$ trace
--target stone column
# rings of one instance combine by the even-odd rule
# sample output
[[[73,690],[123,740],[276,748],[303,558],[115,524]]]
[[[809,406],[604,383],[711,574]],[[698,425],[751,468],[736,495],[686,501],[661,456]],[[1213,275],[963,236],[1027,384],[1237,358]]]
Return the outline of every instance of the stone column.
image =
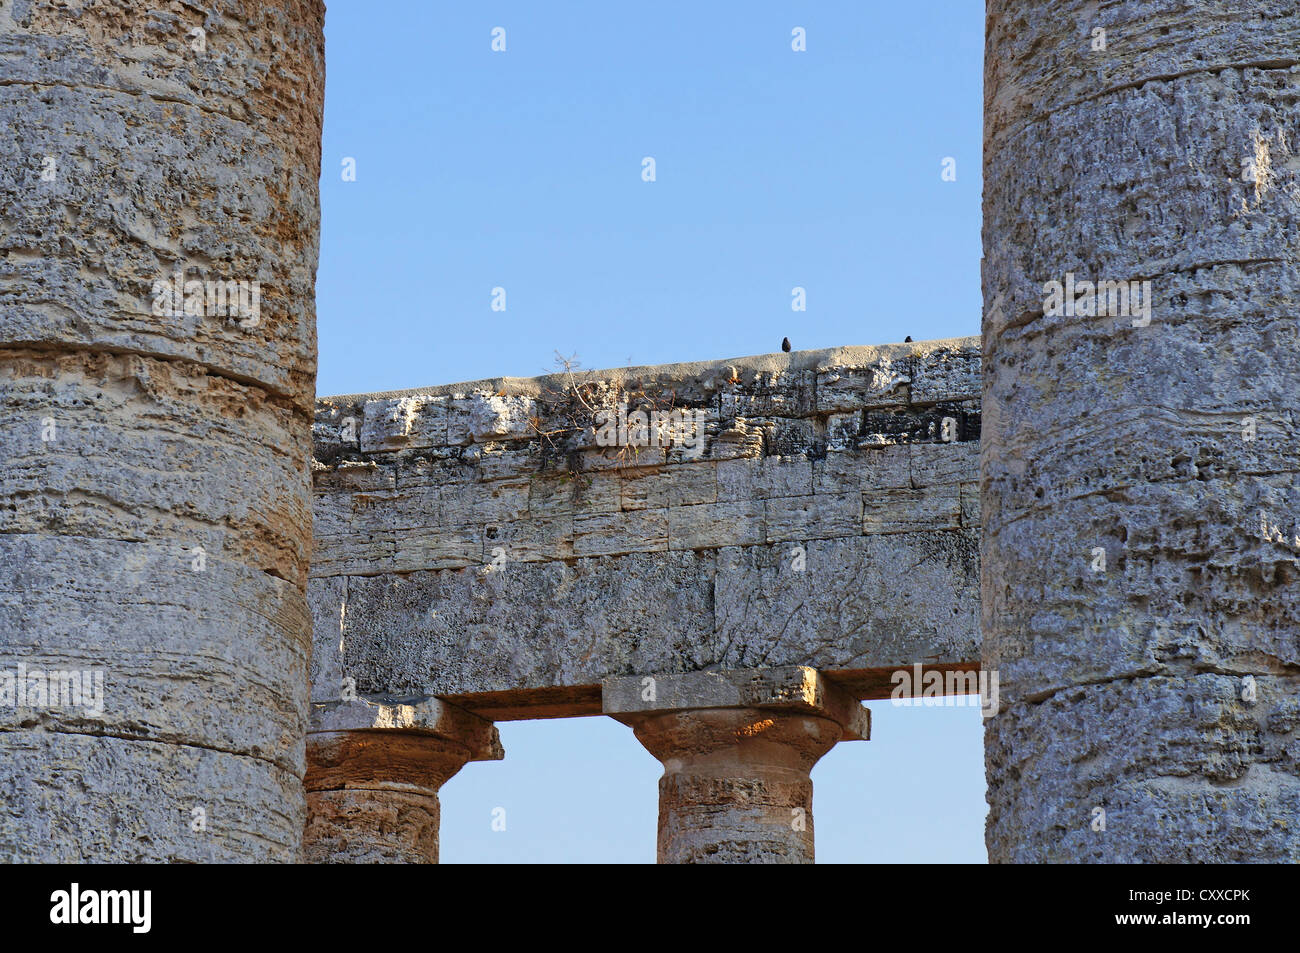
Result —
[[[666,767],[660,781],[658,863],[812,863],[814,859],[811,768],[838,741],[870,738],[870,713],[858,701],[810,668],[794,666],[770,669],[711,672],[610,679],[603,686],[603,711],[632,727],[638,740]]]
[[[469,761],[498,760],[505,756],[494,724],[432,697],[415,703],[396,703],[370,699],[313,706],[312,729],[307,741],[307,821],[304,837],[304,855],[310,863],[437,863],[439,847],[439,788]]]
[[[292,861],[301,858],[309,626],[304,596],[311,538],[309,463],[315,368],[314,306],[323,75],[323,4],[317,0],[213,0],[199,5],[21,0],[0,5],[0,323],[0,805],[0,861]]]
[[[985,66],[982,556],[983,665],[1000,675],[1001,711],[986,723],[990,860],[1218,863],[1300,861],[1300,759],[1296,758],[1300,656],[1300,418],[1295,411],[1300,382],[1300,161],[1300,6],[1268,0],[1205,0],[1195,3],[988,0]]]

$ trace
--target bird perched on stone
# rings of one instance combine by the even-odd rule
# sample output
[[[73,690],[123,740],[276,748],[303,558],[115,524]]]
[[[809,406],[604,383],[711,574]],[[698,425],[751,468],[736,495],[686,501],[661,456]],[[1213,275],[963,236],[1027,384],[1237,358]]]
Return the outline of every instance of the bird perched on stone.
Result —
[[[912,337],[909,335],[904,338],[904,343],[912,343],[913,341]]]
[[[791,345],[788,337],[783,338],[781,347],[783,352],[787,352],[787,353],[791,351]]]

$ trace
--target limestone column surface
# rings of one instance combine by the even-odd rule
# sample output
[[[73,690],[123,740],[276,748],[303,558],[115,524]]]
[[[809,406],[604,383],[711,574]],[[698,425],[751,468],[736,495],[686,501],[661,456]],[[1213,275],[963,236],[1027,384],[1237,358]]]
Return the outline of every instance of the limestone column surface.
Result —
[[[316,366],[314,285],[318,248],[320,147],[324,78],[323,4],[318,0],[217,0],[171,4],[21,0],[0,6],[0,416],[0,861],[97,862],[292,862],[300,859],[310,623],[304,597],[311,546],[310,440]]]
[[[1126,0],[988,0],[984,65],[983,368],[981,451],[981,592],[983,669],[999,676],[1000,708],[985,724],[989,857],[992,862],[1221,863],[1300,861],[1300,761],[1297,757],[1300,681],[1300,168],[1300,4],[1275,0]]]

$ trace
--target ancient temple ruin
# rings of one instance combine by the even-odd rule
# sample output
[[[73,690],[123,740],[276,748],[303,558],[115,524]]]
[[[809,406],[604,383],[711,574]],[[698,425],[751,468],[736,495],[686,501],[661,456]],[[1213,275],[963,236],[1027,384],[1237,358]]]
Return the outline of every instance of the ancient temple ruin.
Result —
[[[49,861],[436,860],[439,786],[470,760],[502,757],[496,721],[602,713],[624,722],[660,761],[660,860],[802,862],[814,856],[810,768],[837,740],[870,742],[864,699],[887,697],[900,675],[960,692],[997,676],[998,700],[985,723],[990,861],[1228,862],[1300,860],[1300,333],[1300,8],[1267,0],[986,2],[982,338],[858,347],[316,399],[315,306],[324,49],[320,0],[233,0],[167,5],[16,0],[0,11],[0,500],[0,859]],[[108,672],[94,704],[67,673]]]

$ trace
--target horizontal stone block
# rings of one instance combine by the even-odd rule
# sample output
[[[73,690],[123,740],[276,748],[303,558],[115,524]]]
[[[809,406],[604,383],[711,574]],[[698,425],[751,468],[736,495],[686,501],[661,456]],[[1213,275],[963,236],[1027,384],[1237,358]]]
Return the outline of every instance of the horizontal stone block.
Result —
[[[485,483],[469,484],[444,493],[442,497],[446,521],[454,523],[462,522],[483,523],[527,519],[530,515],[531,482],[525,478],[516,480],[498,480]]]
[[[513,480],[538,471],[543,459],[542,449],[536,442],[523,445],[495,443],[483,444],[462,452],[461,462],[472,468],[466,478],[478,481]]]
[[[497,729],[491,722],[436,698],[393,699],[385,697],[357,696],[351,700],[312,704],[310,727],[311,733],[334,732],[397,732],[435,735],[454,742],[468,750],[470,761],[502,760],[505,755]]]
[[[472,708],[477,695],[500,717],[529,717],[547,691],[583,689],[611,676],[782,665],[811,665],[832,673],[852,673],[909,668],[914,664],[970,663],[979,653],[975,537],[955,532],[811,542],[801,546],[761,546],[581,559],[568,563],[505,561],[500,569],[487,567],[350,578],[342,631],[341,678],[353,677],[358,691],[380,694],[456,696],[457,703]],[[314,585],[311,598],[326,600],[318,615],[331,620],[339,606]],[[334,639],[332,622],[325,638]]]
[[[766,453],[766,432],[760,424],[738,419],[718,432],[717,436],[708,443],[707,454],[709,458],[718,461],[745,458],[762,458]]]
[[[949,401],[934,404],[864,411],[861,425],[855,443],[856,449],[865,450],[896,444],[915,444],[978,441],[980,433],[979,404],[975,401]]]
[[[662,551],[668,549],[668,509],[660,508],[605,514],[588,514],[575,517],[573,526],[574,540],[574,552],[576,556],[618,555],[630,553]]]
[[[484,523],[464,523],[434,528],[399,529],[393,535],[395,549],[392,561],[393,570],[402,572],[442,568],[457,568],[484,564]]]
[[[719,502],[766,499],[772,497],[811,496],[814,491],[813,478],[814,464],[804,456],[786,457],[780,456],[720,461],[717,465],[717,498]],[[851,462],[844,462],[843,469],[846,474],[858,472]]]
[[[663,448],[631,446],[618,446],[583,451],[576,455],[578,461],[577,472],[586,473],[598,472],[613,473],[620,473],[639,468],[651,469],[664,467],[668,461],[668,451]]]
[[[814,408],[813,397],[814,377],[811,371],[800,370],[783,372],[760,372],[742,384],[727,386],[720,395],[719,414],[724,419],[739,417],[780,417],[797,418],[811,414]]]
[[[537,412],[535,401],[527,396],[510,396],[497,392],[474,392],[467,394],[452,394],[446,399],[447,417],[447,442],[453,444],[528,439],[538,434],[532,422]]]
[[[629,471],[621,476],[621,510],[632,510],[649,508],[676,507],[713,503],[718,501],[718,464],[711,460],[690,463],[670,464],[660,469]]]
[[[939,486],[935,487],[895,489],[864,492],[862,531],[867,534],[887,534],[959,529],[962,525],[960,492],[958,486]]]
[[[324,493],[379,492],[396,490],[398,467],[382,466],[372,461],[344,461],[333,467],[316,464],[312,471],[314,487],[318,494]],[[420,481],[410,481],[404,473],[403,485],[407,486]]]
[[[817,410],[822,413],[842,413],[871,408],[898,407],[906,405],[912,370],[912,358],[901,349],[881,354],[868,364],[858,366],[838,367],[819,372],[817,376]]]
[[[372,453],[388,450],[424,448],[447,443],[447,412],[445,399],[434,397],[401,397],[367,402],[364,406],[359,445],[361,452]]]
[[[943,442],[928,444],[914,444],[907,448],[910,473],[908,485],[916,489],[935,487],[952,487],[964,482],[978,483],[980,475],[979,464],[980,447],[978,441],[972,442]]]
[[[830,538],[858,535],[862,532],[862,497],[856,492],[808,496],[771,498],[764,501],[764,519],[767,542],[779,542]]]
[[[820,495],[843,493],[880,488],[908,487],[912,485],[909,449],[905,444],[860,449],[854,452],[830,453],[812,464],[813,492]],[[800,495],[791,493],[778,495]]]
[[[945,347],[927,349],[917,353],[913,360],[910,402],[913,406],[946,402],[979,401],[982,391],[982,370],[981,357],[976,339],[962,339],[962,346],[949,348]]]
[[[314,577],[349,575],[369,575],[379,572],[392,571],[395,565],[396,541],[391,534],[374,535],[365,532],[317,536],[314,541],[312,572]]]
[[[349,579],[348,606],[343,628],[343,673],[354,678],[359,692],[396,696],[425,695],[449,696],[495,692],[527,692],[558,687],[596,685],[609,675],[690,670],[709,664],[713,655],[713,554],[660,552],[546,563],[507,562],[501,571],[445,570]]]
[[[669,548],[673,550],[707,549],[730,545],[758,544],[765,541],[764,503],[758,499],[730,502],[671,507],[668,511]]]
[[[862,414],[858,412],[828,414],[825,426],[825,444],[827,452],[842,452],[856,449],[863,421]]]
[[[331,643],[312,672],[318,700],[337,697],[336,682],[352,677],[361,691],[390,695],[438,695],[500,718],[597,712],[600,681],[619,675],[810,664],[873,696],[893,667],[970,665],[978,656],[977,552],[978,400],[960,400],[974,373],[975,339],[752,357],[735,361],[476,382],[400,393],[323,399],[317,424],[331,458],[315,467],[317,532],[312,593],[319,637]],[[680,447],[598,446],[584,413],[639,403],[707,412],[705,451],[694,457]],[[344,411],[372,404],[386,408],[448,407],[447,445],[415,447],[417,413],[403,443],[360,453],[340,441]],[[923,367],[934,404],[909,407],[916,367]],[[952,415],[954,440],[944,443],[944,417]],[[961,359],[964,367],[946,372],[944,361]]]
[[[572,477],[573,491],[572,498],[574,514],[612,513],[622,509],[624,500],[623,486],[627,473],[618,471],[580,474]],[[659,503],[648,508],[654,508],[667,504]]]
[[[761,669],[693,672],[605,679],[602,688],[603,713],[616,717],[641,716],[664,713],[725,708],[760,708],[816,714],[838,722],[845,730],[844,740],[870,740],[870,712],[849,694],[813,669],[800,665]]]
[[[747,418],[748,425],[762,427],[764,434],[764,452],[766,456],[790,457],[819,455],[825,451],[826,437],[824,426],[818,421],[810,419],[766,418]]]
[[[484,562],[490,565],[499,564],[502,560],[511,561],[536,562],[574,558],[573,519],[568,517],[558,517],[554,519],[531,519],[484,526]]]
[[[978,536],[970,530],[851,538],[719,550],[714,600],[721,669],[790,664],[809,665],[831,673],[846,670],[904,667],[917,661],[968,662],[979,658]]]

